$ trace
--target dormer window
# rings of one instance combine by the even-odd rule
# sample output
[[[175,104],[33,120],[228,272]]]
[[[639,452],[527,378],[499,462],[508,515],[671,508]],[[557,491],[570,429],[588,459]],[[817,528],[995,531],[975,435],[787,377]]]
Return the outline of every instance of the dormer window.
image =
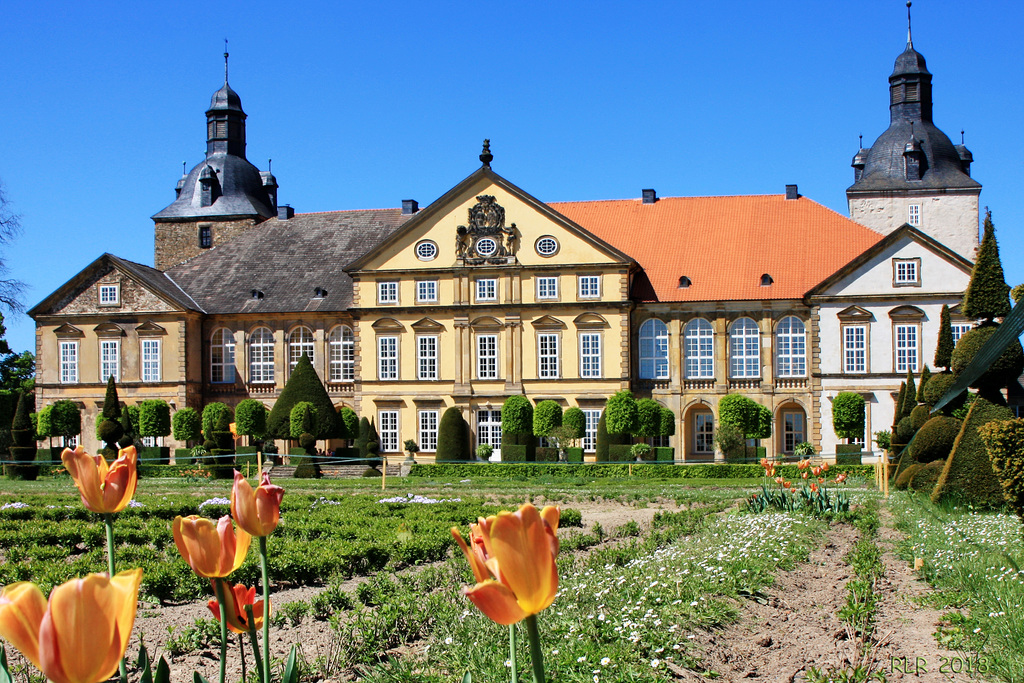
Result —
[[[200,225],[198,229],[198,239],[199,247],[205,249],[212,247],[212,225]]]
[[[765,286],[771,286],[774,282],[770,274],[765,273],[761,275],[760,281],[760,285],[764,287]]]
[[[690,287],[692,283],[689,277],[685,276],[680,276],[678,283],[678,288],[686,288]]]
[[[254,289],[251,292],[251,298],[254,300],[260,300],[264,299],[264,293],[262,290]]]
[[[327,295],[327,290],[321,287],[316,287],[314,291],[314,298],[319,299],[324,299]]]

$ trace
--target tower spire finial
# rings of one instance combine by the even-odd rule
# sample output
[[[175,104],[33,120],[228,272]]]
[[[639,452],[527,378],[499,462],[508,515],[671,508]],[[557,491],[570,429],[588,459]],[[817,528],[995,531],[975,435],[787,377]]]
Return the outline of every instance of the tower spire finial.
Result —
[[[908,47],[912,48],[911,19],[911,8],[912,4],[911,0],[906,1],[907,10],[908,26],[908,30],[907,41]]]
[[[229,56],[228,49],[228,40],[226,37],[224,41],[225,43],[225,49],[224,53],[225,69],[224,67],[225,75],[224,81],[226,85],[228,82],[228,60]]]
[[[483,141],[483,148],[479,158],[485,168],[490,168],[490,163],[493,159],[493,156],[490,151],[490,142],[488,138]]]

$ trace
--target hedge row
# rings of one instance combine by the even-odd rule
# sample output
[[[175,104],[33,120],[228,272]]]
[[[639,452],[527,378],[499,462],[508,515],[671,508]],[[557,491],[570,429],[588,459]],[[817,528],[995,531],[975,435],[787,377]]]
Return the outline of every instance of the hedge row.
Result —
[[[411,467],[410,476],[437,478],[462,478],[472,476],[482,476],[511,479],[548,476],[603,478],[616,478],[630,476],[630,465],[625,463],[617,464],[493,463],[487,464],[459,463],[417,464]],[[713,479],[742,478],[760,478],[765,470],[758,464],[699,464],[680,466],[667,464],[637,463],[632,465],[632,477],[644,478]],[[829,478],[844,472],[851,476],[873,476],[873,465],[836,465],[829,468]],[[800,477],[796,464],[776,466],[776,472],[781,476],[794,480]]]

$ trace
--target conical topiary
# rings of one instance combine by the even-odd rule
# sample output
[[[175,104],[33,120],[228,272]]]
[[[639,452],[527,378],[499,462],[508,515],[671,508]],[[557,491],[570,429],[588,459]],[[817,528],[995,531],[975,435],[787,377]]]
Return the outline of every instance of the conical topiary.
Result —
[[[913,373],[912,371],[908,369],[906,384],[906,390],[904,399],[903,412],[901,417],[909,417],[917,403],[917,389]]]
[[[279,397],[272,408],[267,421],[267,432],[276,438],[290,439],[290,413],[295,404],[305,401],[313,404],[317,411],[317,431],[313,434],[319,439],[336,438],[340,432],[337,425],[338,415],[328,394],[308,357],[305,353],[299,359]]]
[[[1011,419],[1013,415],[1007,406],[994,404],[980,395],[974,400],[956,438],[951,452],[931,496],[932,502],[950,501],[980,507],[1000,507],[1004,502],[1003,489],[990,460],[987,448],[979,433],[979,428],[990,422]]]
[[[109,376],[101,416],[102,418],[97,426],[97,436],[105,443],[108,453],[117,451],[117,441],[123,436],[124,431],[120,423],[121,409],[114,377]]]
[[[470,455],[468,435],[468,427],[460,409],[455,406],[451,406],[443,413],[438,430],[438,442],[436,458],[439,461],[451,461],[462,462],[470,460]]]
[[[1010,313],[1009,293],[1010,289],[1006,282],[1000,259],[990,211],[986,210],[982,239],[972,272],[970,281],[964,295],[961,310],[966,318],[990,322],[999,317],[1004,317]]]
[[[941,310],[940,317],[940,324],[934,362],[937,368],[943,368],[948,371],[951,367],[951,356],[954,346],[949,306],[944,304]]]
[[[11,428],[11,432],[13,444],[10,448],[13,464],[8,466],[7,474],[12,478],[17,479],[36,480],[38,472],[38,466],[33,464],[36,457],[36,449],[35,433],[29,413],[29,401],[24,393],[19,392],[17,405]]]
[[[905,399],[906,399],[907,389],[906,383],[905,381],[901,383],[898,395],[895,401],[893,417],[893,436],[896,436],[896,427],[903,416]]]
[[[925,387],[932,375],[931,371],[926,364],[921,375],[921,380],[917,391],[916,400],[919,404],[925,403],[924,394]]]

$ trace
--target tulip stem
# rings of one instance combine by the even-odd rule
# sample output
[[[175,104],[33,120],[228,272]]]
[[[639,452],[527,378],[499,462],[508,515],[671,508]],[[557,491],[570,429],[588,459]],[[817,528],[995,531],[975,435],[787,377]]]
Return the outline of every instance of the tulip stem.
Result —
[[[525,618],[529,640],[531,659],[533,669],[534,683],[545,683],[545,678],[543,662],[543,656],[540,644],[540,638],[536,615],[531,614]]]
[[[113,513],[102,513],[106,531],[108,571],[111,580],[115,575],[114,542],[113,517]],[[119,665],[120,681],[127,681],[127,671],[125,658],[122,656]]]
[[[270,592],[267,556],[267,536],[259,536],[259,549],[262,579],[263,598],[264,608],[263,631],[263,645],[264,649],[263,666],[263,679],[264,683],[270,683],[270,653],[269,636],[270,614]]]
[[[516,628],[515,624],[509,624],[510,659],[512,683],[518,683],[518,679],[516,651]]]
[[[254,655],[255,665],[259,680],[264,683],[264,674],[257,633],[255,627],[255,620],[253,614],[253,607],[250,603],[244,606],[247,616],[248,630]],[[265,608],[264,615],[265,622],[269,615]],[[268,605],[265,601],[263,605]]]
[[[215,596],[219,605],[220,617],[220,660],[219,679],[220,683],[225,683],[226,679],[226,668],[227,646],[228,637],[227,630],[227,620],[224,590],[224,581],[220,579],[216,579],[213,581]]]

